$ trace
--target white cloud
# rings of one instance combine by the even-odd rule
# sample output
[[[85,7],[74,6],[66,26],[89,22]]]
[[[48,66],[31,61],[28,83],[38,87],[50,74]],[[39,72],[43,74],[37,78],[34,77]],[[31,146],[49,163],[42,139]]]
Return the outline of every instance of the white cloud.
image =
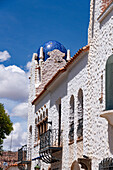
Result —
[[[28,109],[28,103],[21,103],[17,105],[13,108],[11,116],[15,116],[20,117],[27,119]]]
[[[4,52],[0,52],[0,62],[6,61],[7,60],[11,57],[7,51],[2,51]]]
[[[31,63],[33,62],[28,62],[26,66],[27,70],[30,70],[31,66]]]
[[[6,150],[10,150],[11,149],[13,151],[17,151],[18,149],[19,148],[26,144],[27,142],[27,132],[23,132],[23,128],[21,127],[24,126],[20,123],[18,122],[14,124],[13,127],[14,129],[12,133],[8,136],[7,135],[7,139],[4,140],[3,149]]]
[[[0,103],[4,104],[4,106],[5,110],[9,111],[7,112],[8,114],[12,113],[12,109],[17,105],[20,103],[17,101],[12,100],[8,99],[0,98]]]
[[[10,100],[26,101],[28,97],[28,80],[27,73],[26,73],[20,68],[14,65],[12,66],[5,67],[4,65],[0,65],[0,97],[3,98],[12,99]]]
[[[10,150],[10,146],[12,149],[11,148],[12,151],[16,150],[27,143],[27,131],[26,133],[27,127],[27,122],[28,104],[27,102],[28,98],[28,75],[29,71],[27,72],[26,72],[19,67],[18,67],[14,65],[6,67],[4,65],[0,65],[0,103],[3,103],[6,111],[10,115],[11,121],[13,121],[14,124],[13,125],[14,129],[12,133],[4,140],[4,144],[3,145],[5,150]],[[30,67],[30,63],[28,65],[28,71]],[[1,57],[0,60],[1,62]]]
[[[15,72],[16,73],[25,74],[25,72],[20,68],[14,65],[6,67],[5,66],[5,70],[9,71],[13,73]]]

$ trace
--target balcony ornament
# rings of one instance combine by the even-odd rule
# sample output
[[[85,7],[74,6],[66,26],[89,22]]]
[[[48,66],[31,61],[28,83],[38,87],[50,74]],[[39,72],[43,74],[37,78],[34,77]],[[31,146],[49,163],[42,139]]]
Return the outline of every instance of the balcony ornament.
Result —
[[[52,121],[45,121],[45,123],[52,125]]]
[[[57,162],[62,160],[58,158],[57,158],[54,156],[53,155],[51,150],[50,149],[45,151],[44,150],[41,154],[40,152],[41,159],[42,161],[48,164],[48,163],[52,163]]]
[[[113,169],[113,158],[109,157],[108,158],[104,158],[99,164],[99,170],[101,170],[106,169],[104,170],[108,169],[112,169],[111,170]]]
[[[100,117],[105,118],[108,122],[109,124],[113,126],[113,110],[107,110],[103,111],[103,112],[100,116]]]
[[[66,59],[68,62],[71,58],[70,54],[70,50],[68,48],[67,53],[67,57]]]
[[[40,48],[40,52],[39,59],[40,57],[39,64],[40,65],[42,65],[44,57],[43,52],[43,47]]]

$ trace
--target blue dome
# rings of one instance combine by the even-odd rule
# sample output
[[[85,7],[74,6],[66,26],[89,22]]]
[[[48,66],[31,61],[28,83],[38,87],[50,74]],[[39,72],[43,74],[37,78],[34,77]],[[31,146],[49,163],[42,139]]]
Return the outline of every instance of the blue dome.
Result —
[[[56,41],[52,40],[49,41],[45,43],[41,46],[40,47],[43,47],[44,59],[45,62],[47,59],[47,58],[51,57],[46,54],[50,51],[54,51],[52,50],[57,49],[64,53],[65,53],[65,55],[64,59],[66,59],[67,55],[67,51],[65,47],[60,43]],[[38,54],[38,61],[39,59],[40,48],[39,48],[37,52]]]

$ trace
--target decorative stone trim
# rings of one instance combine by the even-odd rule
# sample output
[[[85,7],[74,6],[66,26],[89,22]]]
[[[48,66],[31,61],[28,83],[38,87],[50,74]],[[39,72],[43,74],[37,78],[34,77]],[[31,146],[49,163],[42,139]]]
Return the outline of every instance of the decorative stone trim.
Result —
[[[47,121],[47,117],[48,119],[47,115],[44,119],[37,123],[37,127],[39,125],[45,121]]]
[[[39,94],[36,94],[36,98],[32,101],[32,105],[36,104],[35,103],[42,95],[47,89],[50,84],[61,74],[66,71],[69,66],[76,60],[77,60],[77,59],[80,55],[80,54],[84,52],[84,53],[89,52],[89,45],[86,45],[86,46],[80,49],[79,50],[65,65],[66,66],[64,66],[57,71],[45,85],[41,90]]]
[[[83,140],[83,136],[82,136],[78,138],[77,139],[77,143]]]
[[[68,145],[70,145],[74,143],[74,140],[73,140],[69,142]]]

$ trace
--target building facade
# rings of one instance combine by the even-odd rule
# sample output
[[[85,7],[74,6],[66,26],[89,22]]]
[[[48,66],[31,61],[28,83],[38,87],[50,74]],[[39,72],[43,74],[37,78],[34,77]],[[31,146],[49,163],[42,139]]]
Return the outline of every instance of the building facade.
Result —
[[[13,164],[18,161],[18,152],[7,151],[3,151],[0,156],[0,168],[2,169],[7,167],[11,165],[12,164]]]
[[[29,103],[28,124],[28,136],[27,143],[28,149],[27,156],[28,160],[31,160],[31,169],[33,170],[36,166],[43,170],[70,170],[68,169],[75,170],[83,169],[94,170],[102,170],[109,167],[113,169],[113,93],[113,75],[112,77],[113,67],[113,0],[90,0],[90,20],[88,34],[88,45],[82,48],[72,57],[70,57],[70,51],[65,49],[63,45],[55,41],[49,41],[44,44],[37,53],[33,54],[30,79]]]

